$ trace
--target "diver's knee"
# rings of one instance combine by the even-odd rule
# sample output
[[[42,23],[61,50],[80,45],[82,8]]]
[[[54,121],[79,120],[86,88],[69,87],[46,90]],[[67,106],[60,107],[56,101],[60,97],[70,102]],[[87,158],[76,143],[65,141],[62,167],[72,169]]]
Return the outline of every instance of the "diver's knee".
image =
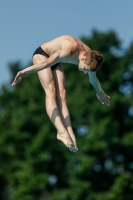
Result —
[[[56,90],[55,86],[50,86],[46,88],[45,93],[46,91],[46,96],[49,98],[56,98]]]
[[[63,102],[64,101],[66,100],[66,89],[65,88],[61,90],[60,89],[59,96]]]

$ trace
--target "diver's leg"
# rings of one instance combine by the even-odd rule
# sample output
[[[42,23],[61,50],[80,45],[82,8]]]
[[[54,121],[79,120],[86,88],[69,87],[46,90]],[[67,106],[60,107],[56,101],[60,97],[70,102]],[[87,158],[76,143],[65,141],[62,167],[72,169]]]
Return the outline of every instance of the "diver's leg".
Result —
[[[66,90],[64,85],[65,79],[63,68],[61,63],[59,63],[57,67],[53,70],[54,80],[55,80],[56,92],[57,105],[59,110],[62,121],[69,134],[72,139],[74,143],[75,149],[78,150],[78,149],[75,136],[71,125],[70,115],[69,112],[66,101]],[[57,137],[60,137],[59,133],[58,131]]]
[[[56,90],[53,75],[51,68],[47,68],[47,69],[42,70],[38,72],[38,76],[43,87],[45,91],[46,95],[46,110],[49,117],[56,128],[59,132],[61,136],[60,135],[60,139],[68,148],[69,146],[70,150],[74,150],[74,144],[65,127],[62,122],[60,115],[60,113],[57,106],[56,101]],[[33,59],[33,63],[35,64],[41,62],[48,58],[43,57],[45,56],[39,55],[34,55]]]

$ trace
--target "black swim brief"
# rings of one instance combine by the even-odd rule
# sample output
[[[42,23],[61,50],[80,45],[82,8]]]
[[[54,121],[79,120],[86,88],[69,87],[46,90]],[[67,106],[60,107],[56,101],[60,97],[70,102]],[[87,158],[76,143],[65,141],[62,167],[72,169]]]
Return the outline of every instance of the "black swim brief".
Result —
[[[33,56],[32,57],[37,54],[43,55],[44,56],[48,58],[49,58],[48,54],[46,53],[45,52],[41,47],[38,47],[33,54]],[[58,63],[54,65],[50,68],[53,70],[56,69],[56,68],[58,65]]]

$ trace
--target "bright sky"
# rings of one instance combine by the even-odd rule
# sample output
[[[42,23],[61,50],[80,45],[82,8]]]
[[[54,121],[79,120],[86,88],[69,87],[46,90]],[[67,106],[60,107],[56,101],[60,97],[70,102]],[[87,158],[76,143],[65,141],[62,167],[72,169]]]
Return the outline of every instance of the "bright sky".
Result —
[[[68,34],[72,35],[79,38],[83,35],[88,36],[90,35],[93,28],[105,32],[111,29],[117,33],[119,38],[123,41],[123,45],[128,46],[133,39],[132,23],[133,15],[133,0],[118,0],[114,1],[104,0],[48,0],[41,0],[37,1],[33,0],[25,0],[21,1],[15,0],[5,0],[1,1],[0,10],[0,58],[1,63],[0,70],[0,85],[3,83],[8,83],[10,78],[8,68],[8,63],[19,60],[25,65],[26,65],[31,61],[31,57],[35,49],[40,45],[45,42],[55,38],[61,35]]]

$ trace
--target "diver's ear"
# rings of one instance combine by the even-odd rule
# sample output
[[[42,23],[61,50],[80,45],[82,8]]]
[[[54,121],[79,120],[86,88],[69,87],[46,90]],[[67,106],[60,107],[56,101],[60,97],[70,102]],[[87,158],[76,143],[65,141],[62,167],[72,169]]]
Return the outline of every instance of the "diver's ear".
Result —
[[[83,61],[87,60],[86,59],[84,56],[80,59]]]

